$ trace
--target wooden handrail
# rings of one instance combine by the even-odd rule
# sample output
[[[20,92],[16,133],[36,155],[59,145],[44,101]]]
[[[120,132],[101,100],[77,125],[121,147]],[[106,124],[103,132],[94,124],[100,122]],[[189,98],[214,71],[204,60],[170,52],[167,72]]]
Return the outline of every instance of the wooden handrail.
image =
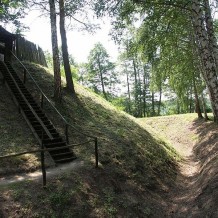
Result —
[[[13,52],[11,52],[12,54],[19,63],[25,70],[25,73],[26,71],[36,86],[38,90],[39,90],[41,94],[48,102],[60,117],[63,121],[65,124],[66,125],[74,129],[78,134],[94,139],[96,139],[96,137],[85,133],[80,131],[68,122],[62,115],[54,105],[45,94],[41,89],[35,80],[32,76],[30,72],[28,70]],[[66,137],[67,139],[67,136]]]
[[[49,151],[53,151],[65,148],[74,147],[80,145],[86,144],[90,142],[93,142],[93,140],[88,140],[90,141],[83,142],[83,143],[67,145],[67,146],[51,148],[44,148],[44,145],[42,141],[41,148],[42,149],[40,149],[29,151],[13,154],[10,155],[0,156],[0,160],[2,159],[14,157],[20,156],[26,154],[35,153],[40,152],[41,154],[41,164],[42,172],[43,186],[45,189],[47,181],[46,180],[46,170],[44,156],[44,152]],[[97,169],[98,165],[98,146],[95,139],[95,141],[95,161],[96,161],[95,166]],[[43,140],[43,136],[42,134],[42,138]]]
[[[14,83],[19,92],[28,106],[33,114],[34,114],[36,118],[42,126],[45,131],[50,138],[51,139],[53,139],[53,137],[49,131],[46,127],[45,125],[41,119],[37,114],[30,104],[29,103],[28,101],[20,89],[16,82],[14,78],[11,74],[7,67],[5,67]]]
[[[70,127],[76,131],[79,134],[87,137],[93,139],[93,141],[95,144],[95,151],[96,163],[96,167],[98,167],[98,138],[95,136],[90,135],[83,132],[79,130],[69,123],[62,115],[54,105],[45,94],[41,89],[26,67],[24,65],[13,52],[11,52],[12,54],[19,63],[24,69],[25,70],[25,74],[28,73],[29,77],[30,77],[41,94],[41,96],[47,100],[47,101],[56,112],[63,121],[65,124],[65,135],[66,141],[69,145],[68,128],[69,127]],[[25,81],[26,79],[26,74],[25,76]],[[81,143],[84,144],[86,144],[85,143]],[[89,142],[85,142],[87,143]]]
[[[50,148],[39,149],[27,151],[13,154],[8,155],[0,156],[0,159],[11,158],[11,157],[15,157],[27,154],[35,153],[39,152],[54,151],[67,148],[73,147],[86,144],[94,141],[92,140],[88,140],[90,141],[82,142],[84,143],[73,144],[65,146],[60,147]]]

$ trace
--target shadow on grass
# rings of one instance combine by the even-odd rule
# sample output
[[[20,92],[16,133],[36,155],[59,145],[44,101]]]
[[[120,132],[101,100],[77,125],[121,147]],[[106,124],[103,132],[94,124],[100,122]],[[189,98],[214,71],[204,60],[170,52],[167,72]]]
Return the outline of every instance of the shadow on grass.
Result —
[[[60,111],[80,132],[84,132],[98,137],[99,141],[99,159],[101,166],[98,170],[89,169],[84,171],[81,176],[82,171],[77,173],[82,177],[82,185],[86,184],[93,187],[96,181],[97,187],[97,192],[106,196],[104,210],[108,209],[107,217],[111,211],[113,216],[118,214],[121,215],[133,214],[137,217],[146,217],[145,214],[159,214],[159,218],[164,212],[164,208],[166,204],[163,192],[167,192],[174,182],[177,174],[177,166],[174,157],[175,153],[162,141],[156,139],[132,117],[117,110],[103,99],[81,87],[77,86],[77,95],[76,99],[64,92],[62,104],[57,106]],[[31,70],[33,76],[39,84],[43,91],[51,98],[52,93],[53,79],[52,75],[46,74],[39,66],[27,65]],[[78,157],[87,161],[88,166],[92,166],[92,160],[94,152],[94,148],[92,144],[74,148]],[[71,143],[84,141],[88,139],[72,130],[70,132],[70,139]],[[34,95],[36,99],[39,99],[39,94],[28,79],[28,87]],[[58,128],[63,129],[58,123],[57,115],[50,110],[48,115],[52,118],[52,122],[57,123]],[[118,200],[124,201],[124,205],[119,208]],[[96,193],[91,190],[89,193],[89,201],[91,196]],[[122,198],[117,199],[117,194],[122,194]],[[80,201],[87,201],[87,195]],[[75,182],[76,178],[71,178],[71,183]],[[146,212],[142,208],[147,208]],[[106,208],[108,205],[113,207]],[[148,209],[145,204],[149,205]],[[153,207],[152,212],[150,207]]]
[[[180,204],[180,214],[185,217],[190,214],[194,217],[218,217],[218,211],[217,207],[218,199],[218,133],[218,125],[212,122],[206,122],[202,119],[197,119],[193,121],[193,126],[192,128],[199,137],[198,141],[195,145],[193,149],[194,154],[191,158],[198,163],[198,168],[197,172],[193,174],[193,176],[186,178],[184,176],[183,180],[187,182],[187,187],[184,188],[189,190],[182,195],[183,199],[178,199],[178,202],[184,202],[184,198],[187,204]],[[185,209],[182,211],[182,207]]]

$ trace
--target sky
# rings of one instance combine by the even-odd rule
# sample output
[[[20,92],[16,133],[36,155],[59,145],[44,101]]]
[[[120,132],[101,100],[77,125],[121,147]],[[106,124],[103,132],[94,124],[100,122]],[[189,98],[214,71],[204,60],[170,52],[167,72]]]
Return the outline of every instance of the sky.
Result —
[[[96,21],[100,24],[101,29],[97,30],[96,34],[88,34],[90,33],[75,30],[67,32],[68,48],[69,53],[75,58],[76,62],[80,63],[82,62],[86,62],[90,51],[94,46],[94,43],[101,42],[106,49],[110,56],[112,61],[116,61],[118,55],[118,51],[117,47],[109,35],[108,35],[111,28],[110,24],[109,19],[103,18],[105,19]],[[44,17],[40,17],[38,11],[31,11],[26,18],[22,21],[30,29],[26,32],[24,32],[24,36],[27,40],[31,41],[40,46],[43,50],[47,50],[51,52],[52,47],[51,46],[51,38],[49,18]],[[59,38],[59,45],[60,43],[60,36]],[[58,20],[57,18],[57,22],[59,22]]]

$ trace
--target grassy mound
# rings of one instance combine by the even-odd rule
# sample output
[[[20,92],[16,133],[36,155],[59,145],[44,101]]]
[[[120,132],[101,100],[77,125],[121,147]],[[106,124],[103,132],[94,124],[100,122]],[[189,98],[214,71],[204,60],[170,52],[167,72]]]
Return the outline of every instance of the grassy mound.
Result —
[[[0,199],[0,206],[3,201],[5,206],[0,207],[0,211],[4,214],[15,216],[14,212],[9,212],[13,202],[17,204],[19,216],[26,217],[40,217],[44,216],[61,217],[75,217],[109,217],[113,216],[120,217],[131,217],[162,216],[166,203],[164,197],[160,193],[167,192],[170,186],[175,179],[176,175],[176,160],[178,156],[174,150],[165,142],[152,134],[134,118],[118,110],[105,100],[88,90],[76,84],[77,97],[73,98],[69,93],[63,90],[63,99],[61,105],[56,105],[67,120],[74,125],[79,132],[84,132],[98,137],[99,145],[99,154],[100,169],[94,169],[93,158],[94,160],[94,147],[91,143],[86,145],[75,147],[74,150],[78,158],[85,161],[84,168],[63,174],[61,177],[54,178],[50,181],[47,189],[43,190],[40,183],[31,181],[20,183],[4,189],[2,197]],[[46,69],[37,65],[25,63],[39,85],[46,94],[52,99],[53,81],[53,77]],[[52,121],[61,132],[64,132],[64,125],[54,111],[45,103],[45,110]],[[82,142],[88,139],[73,129],[70,129],[70,143],[77,143]],[[37,100],[39,100],[40,96],[30,79],[28,79],[27,85]],[[35,196],[32,190],[38,190]],[[43,209],[39,209],[41,205]]]

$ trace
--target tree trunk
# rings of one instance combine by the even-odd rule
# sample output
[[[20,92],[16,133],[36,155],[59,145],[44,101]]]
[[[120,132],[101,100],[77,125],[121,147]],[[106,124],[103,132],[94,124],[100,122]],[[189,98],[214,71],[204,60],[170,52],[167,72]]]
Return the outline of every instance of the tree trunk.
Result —
[[[135,91],[135,105],[137,112],[135,112],[135,116],[138,117],[139,113],[139,108],[138,93],[138,82],[137,75],[136,64],[134,58],[133,59],[133,65],[134,71],[135,85],[134,83]]]
[[[208,36],[208,40],[210,48],[210,49],[213,53],[214,60],[215,60],[216,68],[217,76],[218,74],[218,50],[217,39],[216,39],[214,30],[212,17],[211,15],[211,11],[210,7],[209,2],[208,0],[204,0],[205,15],[205,19],[206,25]]]
[[[105,89],[103,77],[102,71],[100,69],[100,75],[102,88],[103,94],[106,100],[108,100],[107,93],[106,95]]]
[[[206,106],[205,99],[203,95],[203,92],[201,95],[202,103],[204,115],[205,122],[206,121],[210,120],[209,119],[208,114],[207,116]]]
[[[97,59],[98,64],[100,79],[101,81],[102,91],[105,99],[108,100],[107,93],[106,95],[104,81],[103,76],[102,69],[99,58],[98,56],[98,61]]]
[[[177,106],[177,114],[180,114],[180,104],[178,100],[178,98],[176,102]]]
[[[193,80],[194,91],[195,99],[195,111],[198,115],[198,118],[203,118],[201,110],[200,105],[198,94],[196,84],[194,78]]]
[[[65,26],[65,8],[64,1],[66,0],[59,0],[60,16],[60,32],[62,44],[62,51],[64,67],[66,77],[66,81],[67,89],[73,93],[71,94],[75,94],[75,91],[72,76],[71,70],[69,62],[69,56],[68,51],[67,40]]]
[[[145,65],[144,67],[143,70],[144,68],[143,82],[143,114],[145,118],[146,116],[146,111],[147,107],[146,100],[146,86],[147,84],[146,83],[147,79],[146,81],[146,76]]]
[[[191,86],[190,94],[190,98],[189,109],[189,113],[192,113],[192,92],[193,86]]]
[[[155,107],[154,96],[154,92],[152,90],[152,116],[155,116]]]
[[[159,94],[159,98],[158,111],[158,116],[160,116],[161,107],[162,93],[162,85],[161,85]]]
[[[49,0],[50,12],[51,31],[52,45],[53,60],[54,76],[54,97],[57,102],[60,102],[61,100],[61,83],[60,64],[58,47],[57,35],[56,18],[56,13],[55,4],[55,0]]]
[[[213,51],[211,51],[208,41],[208,35],[206,30],[205,29],[205,22],[202,10],[198,1],[199,0],[193,0],[192,3],[192,18],[193,26],[198,42],[198,47],[203,66],[203,77],[206,83],[208,89],[212,107],[213,112],[214,116],[214,121],[218,122],[218,82],[217,78],[216,65],[213,54]]]
[[[130,90],[129,80],[129,76],[126,65],[125,67],[127,79],[127,85],[128,99],[128,113],[131,114],[131,106],[130,105],[131,101]]]
[[[142,93],[141,80],[139,70],[137,69],[138,83],[138,87],[139,101],[139,107],[138,108],[139,112],[137,113],[139,113],[139,117],[142,117]]]
[[[207,116],[206,105],[205,100],[202,92],[201,96],[203,108],[204,113],[204,117],[205,121],[208,121],[209,119],[208,114]]]

